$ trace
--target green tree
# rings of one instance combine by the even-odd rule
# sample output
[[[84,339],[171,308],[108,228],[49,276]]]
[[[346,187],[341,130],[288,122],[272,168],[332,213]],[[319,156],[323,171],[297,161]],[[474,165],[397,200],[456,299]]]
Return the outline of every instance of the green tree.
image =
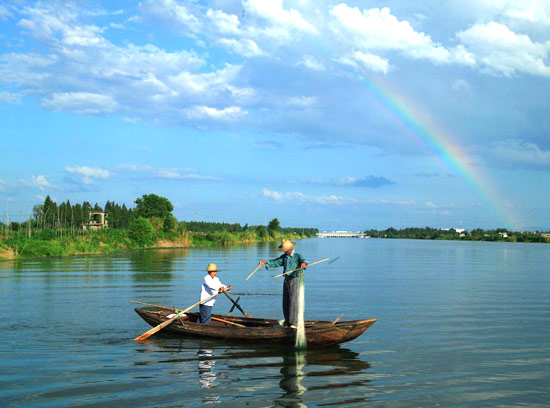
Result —
[[[277,218],[273,218],[268,224],[267,229],[271,231],[276,231],[280,230],[280,223],[278,219]]]
[[[139,217],[132,221],[130,225],[128,234],[131,239],[141,247],[144,247],[153,243],[153,237],[154,233],[152,224],[151,224],[150,220],[143,217]]]
[[[155,195],[155,194],[147,194],[135,200],[136,207],[135,212],[136,217],[141,217],[148,218],[157,217],[163,219],[172,213],[173,209],[173,205],[167,198]]]

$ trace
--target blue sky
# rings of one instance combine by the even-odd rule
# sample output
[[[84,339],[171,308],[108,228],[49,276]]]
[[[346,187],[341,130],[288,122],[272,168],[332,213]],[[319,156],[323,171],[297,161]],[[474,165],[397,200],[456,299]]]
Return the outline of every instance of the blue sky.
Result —
[[[13,1],[0,2],[0,211],[3,221],[8,207],[11,220],[28,213],[49,194],[56,201],[104,203],[109,200],[132,207],[135,198],[152,193],[167,197],[174,205],[177,219],[263,224],[276,216],[283,226],[316,227],[322,230],[419,226],[477,228],[550,229],[550,4],[547,0],[377,1],[274,0],[218,1]]]

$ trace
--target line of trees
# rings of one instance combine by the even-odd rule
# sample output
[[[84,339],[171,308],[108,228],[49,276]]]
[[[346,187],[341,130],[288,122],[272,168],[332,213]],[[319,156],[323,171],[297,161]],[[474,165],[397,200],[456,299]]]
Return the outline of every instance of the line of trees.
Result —
[[[549,242],[550,238],[548,233],[542,233],[538,231],[530,232],[516,232],[501,228],[490,230],[486,230],[479,228],[474,229],[470,231],[458,231],[454,229],[439,229],[428,227],[420,228],[413,227],[401,229],[390,228],[383,230],[370,229],[363,232],[374,238],[386,238],[413,239],[450,240],[487,241],[522,242]]]
[[[45,198],[44,203],[33,207],[32,217],[27,221],[10,223],[9,230],[16,232],[21,231],[39,231],[46,235],[63,235],[68,233],[77,234],[84,234],[82,226],[88,224],[92,212],[104,212],[108,214],[108,225],[110,229],[131,229],[133,223],[140,218],[148,220],[152,223],[156,230],[161,229],[166,232],[178,230],[198,234],[211,234],[220,232],[241,233],[248,231],[257,233],[261,237],[273,236],[277,233],[288,234],[300,234],[310,237],[315,236],[319,229],[315,228],[281,227],[278,218],[272,219],[267,226],[259,225],[250,226],[246,224],[197,221],[183,221],[178,223],[172,214],[173,205],[167,198],[151,194],[147,194],[135,200],[136,208],[128,208],[125,204],[121,205],[113,201],[107,201],[103,209],[97,202],[93,205],[89,202],[73,204],[68,200],[59,204],[53,201],[49,195]],[[146,225],[144,221],[140,220],[139,225]]]
[[[240,232],[253,231],[259,234],[261,237],[272,236],[276,233],[289,234],[301,234],[310,237],[314,237],[319,230],[316,228],[308,228],[288,227],[282,228],[278,219],[274,218],[269,222],[267,226],[259,225],[254,225],[250,226],[246,223],[243,227],[240,223],[224,223],[197,221],[183,221],[179,224],[191,233],[202,233],[206,234],[218,232]]]
[[[109,226],[112,228],[128,228],[130,221],[133,217],[132,210],[127,208],[125,204],[120,205],[114,202],[108,201],[103,208],[97,204],[93,205],[86,201],[72,205],[69,200],[58,205],[56,202],[52,201],[49,194],[45,199],[43,204],[33,206],[32,227],[36,229],[66,229],[81,230],[83,225],[88,224],[90,213],[95,212],[107,212],[109,215]],[[17,231],[20,223],[11,222],[11,229]]]

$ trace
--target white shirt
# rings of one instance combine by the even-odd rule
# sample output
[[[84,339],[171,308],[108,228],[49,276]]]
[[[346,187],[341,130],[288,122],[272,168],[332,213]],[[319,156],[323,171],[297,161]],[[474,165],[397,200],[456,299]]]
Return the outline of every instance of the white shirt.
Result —
[[[212,278],[208,273],[204,278],[202,284],[201,296],[200,299],[202,300],[207,298],[213,295],[218,292],[221,287],[224,286],[217,277]],[[215,298],[201,304],[208,306],[213,306],[215,302]]]

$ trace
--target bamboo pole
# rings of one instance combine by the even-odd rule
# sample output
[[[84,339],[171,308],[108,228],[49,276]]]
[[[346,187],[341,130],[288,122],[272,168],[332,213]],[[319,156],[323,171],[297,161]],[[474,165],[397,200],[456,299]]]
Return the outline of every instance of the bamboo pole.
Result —
[[[262,265],[260,264],[246,279],[247,281]]]
[[[274,278],[281,277],[296,271],[303,268],[297,268],[295,269],[290,271],[274,276]],[[307,267],[308,267],[324,262],[329,260],[331,258],[328,258],[321,260],[307,265]]]

